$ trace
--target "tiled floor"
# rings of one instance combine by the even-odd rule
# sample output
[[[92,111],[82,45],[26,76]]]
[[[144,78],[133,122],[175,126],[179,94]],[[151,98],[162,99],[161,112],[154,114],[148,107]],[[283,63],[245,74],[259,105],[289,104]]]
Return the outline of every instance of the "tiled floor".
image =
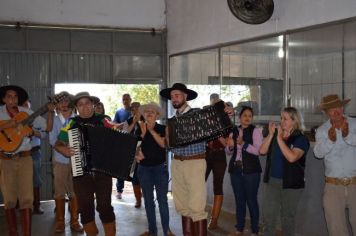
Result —
[[[143,206],[139,209],[134,208],[135,200],[132,190],[131,183],[126,182],[122,200],[116,199],[115,194],[113,190],[112,201],[115,210],[117,231],[117,235],[128,236],[136,236],[143,232],[147,229],[147,223],[145,211]],[[55,219],[54,208],[54,201],[41,202],[46,214],[40,215],[34,215],[32,219],[32,235],[37,236],[64,235],[85,235],[83,234],[72,233],[69,227],[68,220],[69,222],[69,215],[66,215],[67,224],[66,231],[62,234],[54,234],[54,223]],[[233,224],[234,226],[235,216],[228,214],[222,214],[219,220],[219,228],[214,231],[209,231],[207,235],[218,236],[226,235],[234,230]],[[172,232],[178,236],[182,235],[181,224],[181,217],[175,211],[172,197],[170,193],[169,196],[170,224]],[[2,207],[0,215],[0,235],[6,235],[7,229],[4,215]],[[158,207],[157,207],[156,212],[158,232],[158,235],[163,235],[161,230]],[[98,215],[96,215],[96,220],[100,233],[99,235],[104,235],[102,227]],[[249,231],[246,231],[245,236],[249,235]],[[18,226],[20,229],[20,222],[18,222]]]

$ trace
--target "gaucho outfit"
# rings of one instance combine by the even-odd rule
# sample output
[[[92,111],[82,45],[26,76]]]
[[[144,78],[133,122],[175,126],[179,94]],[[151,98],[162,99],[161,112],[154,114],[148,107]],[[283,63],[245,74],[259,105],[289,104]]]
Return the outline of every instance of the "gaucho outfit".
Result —
[[[103,173],[97,172],[93,172],[89,173],[85,173],[83,176],[75,177],[73,178],[74,190],[77,197],[81,219],[85,232],[92,232],[95,236],[98,232],[95,222],[95,199],[96,199],[96,209],[99,213],[99,216],[103,224],[106,235],[115,235],[115,216],[113,208],[111,204],[112,182],[112,177]],[[110,128],[112,127],[104,115],[95,114],[91,117],[85,119],[78,116],[71,119],[69,123],[65,128],[61,129],[58,139],[63,142],[68,143],[68,129],[81,128],[85,125],[94,126],[104,126]],[[94,200],[94,193],[96,195]]]
[[[192,144],[186,146],[172,149],[174,156],[172,163],[172,189],[175,206],[178,213],[182,215],[183,233],[186,236],[194,230],[194,232],[199,232],[203,235],[206,235],[207,225],[207,212],[205,211],[207,191],[206,190],[205,176],[206,170],[206,163],[205,159],[206,155],[206,142],[202,142],[198,143]],[[194,111],[188,105],[182,114]]]

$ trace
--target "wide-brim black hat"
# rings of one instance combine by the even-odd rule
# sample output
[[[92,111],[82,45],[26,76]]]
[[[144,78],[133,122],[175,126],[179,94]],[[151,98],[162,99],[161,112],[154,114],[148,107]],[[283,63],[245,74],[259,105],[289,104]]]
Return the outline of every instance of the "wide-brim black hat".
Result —
[[[175,83],[171,88],[167,88],[160,91],[160,95],[163,97],[168,99],[169,101],[171,98],[171,91],[175,90],[179,90],[187,94],[187,101],[195,99],[198,95],[197,92],[194,91],[187,88],[186,85],[185,85],[181,83]]]
[[[14,85],[8,85],[6,86],[0,87],[0,105],[4,105],[3,99],[5,96],[7,91],[10,90],[11,90],[16,92],[18,97],[18,105],[21,105],[29,99],[28,92],[27,94],[26,90],[21,87]]]

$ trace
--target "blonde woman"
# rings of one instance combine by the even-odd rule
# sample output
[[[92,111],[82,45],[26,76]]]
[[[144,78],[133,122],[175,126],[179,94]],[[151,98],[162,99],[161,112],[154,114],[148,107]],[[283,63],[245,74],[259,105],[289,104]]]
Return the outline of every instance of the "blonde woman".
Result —
[[[294,235],[294,222],[296,211],[305,183],[304,179],[305,159],[310,146],[308,140],[303,134],[303,126],[301,116],[295,107],[287,107],[282,110],[281,115],[281,123],[278,125],[272,122],[269,123],[269,133],[262,143],[260,150],[261,155],[267,154],[266,168],[264,176],[265,187],[263,203],[263,216],[265,225],[264,236],[274,235],[277,220],[277,216],[281,215],[282,230],[284,235]],[[280,214],[276,213],[280,210]]]

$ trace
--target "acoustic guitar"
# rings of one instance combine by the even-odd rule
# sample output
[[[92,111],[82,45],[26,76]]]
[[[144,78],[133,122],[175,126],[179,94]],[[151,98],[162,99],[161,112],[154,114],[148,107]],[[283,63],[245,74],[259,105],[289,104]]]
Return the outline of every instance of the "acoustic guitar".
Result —
[[[21,144],[24,137],[28,136],[32,133],[32,129],[30,126],[33,122],[36,117],[45,113],[49,110],[47,107],[50,102],[55,104],[65,99],[68,95],[61,93],[49,99],[50,101],[33,113],[34,114],[29,115],[25,112],[20,112],[15,115],[11,120],[15,120],[20,125],[14,128],[7,128],[0,131],[0,150],[3,152],[11,153],[17,150]],[[6,124],[10,120],[0,120],[0,125]]]

